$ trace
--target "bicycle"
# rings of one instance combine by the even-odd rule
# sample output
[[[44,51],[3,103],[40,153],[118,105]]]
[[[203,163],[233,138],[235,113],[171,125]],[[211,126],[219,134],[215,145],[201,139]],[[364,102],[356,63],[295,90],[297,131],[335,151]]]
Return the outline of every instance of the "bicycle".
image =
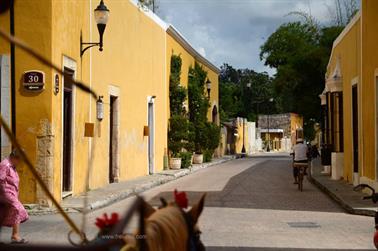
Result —
[[[296,166],[298,169],[298,190],[303,191],[303,182],[306,170],[309,166],[309,162],[305,163],[294,162],[293,165],[294,169]]]
[[[370,186],[366,184],[360,184],[353,188],[354,191],[362,191],[363,189],[367,189],[371,190],[371,195],[367,196],[365,196],[361,199],[366,200],[372,200],[372,201],[375,205],[378,201],[378,193],[376,193],[375,189]],[[375,227],[376,231],[373,237],[373,242],[377,250],[378,250],[378,210],[375,214],[374,218],[375,220]]]

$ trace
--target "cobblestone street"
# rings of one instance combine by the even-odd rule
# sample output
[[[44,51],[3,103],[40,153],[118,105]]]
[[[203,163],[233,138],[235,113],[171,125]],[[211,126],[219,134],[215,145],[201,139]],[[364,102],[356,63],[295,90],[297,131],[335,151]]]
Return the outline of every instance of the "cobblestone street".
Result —
[[[203,192],[207,192],[206,207],[200,219],[200,228],[203,233],[202,237],[209,250],[231,251],[258,250],[302,250],[309,249],[330,250],[334,249],[355,250],[373,250],[372,238],[374,231],[373,225],[374,221],[372,217],[359,216],[347,214],[335,203],[309,182],[305,181],[303,193],[299,192],[293,182],[291,174],[290,157],[276,156],[234,160],[208,168],[144,192],[143,196],[156,206],[160,205],[159,197],[171,198],[173,189],[184,190],[188,192],[190,202],[196,201]],[[67,227],[59,215],[47,215],[45,216],[34,216],[21,227],[27,238],[33,243],[48,242],[67,243]],[[131,204],[134,198],[130,198],[88,214],[88,223],[89,237],[97,233],[93,223],[95,218],[105,212],[121,212]],[[1,240],[7,241],[10,233],[8,229],[2,233]],[[71,214],[79,223],[81,214]],[[130,226],[130,230],[134,228],[135,222]]]

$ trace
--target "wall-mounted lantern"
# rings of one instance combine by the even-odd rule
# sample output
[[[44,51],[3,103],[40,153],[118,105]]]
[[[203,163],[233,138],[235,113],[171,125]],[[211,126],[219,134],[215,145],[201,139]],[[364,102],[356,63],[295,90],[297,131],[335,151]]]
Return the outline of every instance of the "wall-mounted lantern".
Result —
[[[104,103],[102,99],[103,99],[103,96],[99,96],[97,101],[96,102],[96,109],[97,113],[96,111],[97,119],[100,121],[102,121],[104,117]]]
[[[206,84],[208,95],[209,99],[210,98],[211,86],[211,81],[208,79],[207,78]]]
[[[92,42],[86,43],[82,41],[82,34],[80,37],[80,46],[81,50],[80,52],[80,56],[82,56],[86,50],[90,48],[95,46],[99,46],[99,51],[103,51],[103,34],[105,30],[109,17],[109,10],[105,5],[103,1],[104,0],[101,0],[100,3],[94,11],[94,15],[97,26],[99,33],[99,41],[98,43],[94,43]]]

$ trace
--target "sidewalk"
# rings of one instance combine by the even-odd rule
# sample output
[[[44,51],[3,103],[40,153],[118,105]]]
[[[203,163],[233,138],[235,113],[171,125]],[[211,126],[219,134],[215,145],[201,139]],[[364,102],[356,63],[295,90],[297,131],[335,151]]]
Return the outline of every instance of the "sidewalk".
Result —
[[[367,195],[365,193],[353,191],[353,185],[346,182],[347,181],[339,180],[340,181],[332,180],[329,175],[320,174],[323,169],[320,163],[320,158],[314,161],[312,169],[313,169],[312,177],[309,177],[309,180],[327,194],[349,213],[359,215],[370,216],[374,216],[378,208],[371,200],[362,200],[362,197]]]
[[[89,191],[87,195],[88,203],[87,210],[95,210],[109,205],[129,197],[143,192],[149,189],[190,174],[205,168],[223,163],[236,158],[233,156],[223,156],[225,157],[214,159],[211,163],[195,164],[189,169],[167,170],[151,175],[139,177],[138,178],[118,183],[113,183],[101,188]],[[83,203],[85,196],[83,195],[65,198],[61,203],[62,207],[68,212],[75,212],[82,211]],[[57,212],[54,208],[44,208],[37,205],[24,205],[30,215],[39,215],[55,213]]]

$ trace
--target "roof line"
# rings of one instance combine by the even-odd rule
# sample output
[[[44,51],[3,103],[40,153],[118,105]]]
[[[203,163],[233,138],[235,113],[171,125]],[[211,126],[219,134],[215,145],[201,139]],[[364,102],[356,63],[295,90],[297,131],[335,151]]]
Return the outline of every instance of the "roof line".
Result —
[[[333,52],[336,47],[343,39],[360,19],[362,14],[361,10],[359,10],[348,24],[339,35],[335,40],[333,43],[332,49],[328,64],[327,65],[327,71],[329,67],[333,56]]]
[[[197,51],[188,41],[173,25],[169,24],[164,21],[157,15],[155,13],[148,9],[143,9],[143,13],[163,29],[170,35],[182,46],[198,61],[209,68],[214,71],[218,74],[220,73],[220,69],[212,63]],[[140,8],[138,4],[138,0],[130,0],[130,2],[134,4],[137,8]]]
[[[219,68],[212,63],[206,58],[197,51],[188,41],[173,25],[169,25],[167,31],[168,34],[172,36],[175,40],[189,52],[196,60],[205,65],[212,70],[219,74],[220,70]]]

